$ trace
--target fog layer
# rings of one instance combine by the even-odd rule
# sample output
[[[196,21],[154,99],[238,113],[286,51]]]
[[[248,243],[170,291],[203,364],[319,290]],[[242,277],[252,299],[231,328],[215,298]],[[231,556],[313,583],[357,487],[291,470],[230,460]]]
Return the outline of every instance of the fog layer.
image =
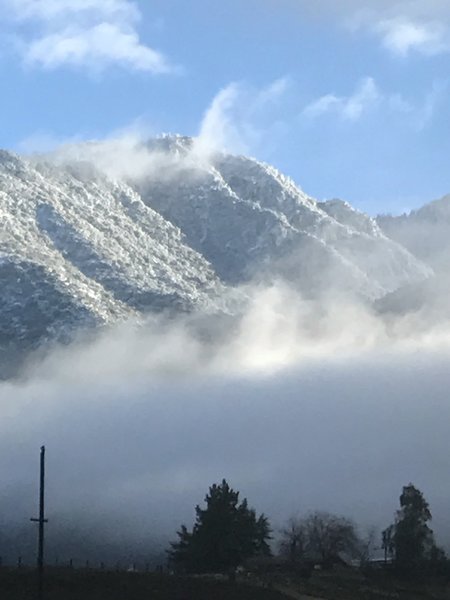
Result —
[[[101,554],[108,543],[130,555],[151,547],[164,548],[182,522],[193,523],[193,507],[203,499],[209,485],[225,477],[259,510],[267,513],[276,531],[290,516],[314,509],[329,510],[353,518],[363,527],[371,525],[381,527],[391,523],[402,486],[411,481],[423,491],[435,517],[435,530],[443,544],[450,540],[448,424],[450,420],[449,387],[450,334],[442,324],[434,330],[417,316],[386,322],[367,309],[343,299],[314,304],[303,302],[284,288],[256,289],[248,311],[239,323],[208,340],[196,332],[190,321],[150,322],[143,328],[131,324],[101,333],[96,340],[57,350],[43,362],[32,364],[22,379],[0,385],[0,530],[10,535],[13,528],[28,531],[14,545],[4,540],[6,551],[30,551],[35,532],[28,520],[36,511],[39,446],[46,443],[48,454],[48,496],[49,538],[53,555],[94,556],[96,543]],[[71,549],[60,533],[70,531]]]

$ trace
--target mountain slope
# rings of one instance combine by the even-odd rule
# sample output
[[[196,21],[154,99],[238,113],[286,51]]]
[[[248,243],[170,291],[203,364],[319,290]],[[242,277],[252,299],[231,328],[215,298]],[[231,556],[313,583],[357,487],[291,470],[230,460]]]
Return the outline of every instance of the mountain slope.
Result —
[[[0,335],[1,344],[37,344],[44,339],[67,338],[76,327],[109,323],[138,315],[149,310],[189,310],[193,308],[216,309],[222,305],[223,287],[206,261],[183,243],[181,232],[144,204],[126,184],[109,181],[89,167],[57,169],[47,164],[32,166],[18,157],[5,152],[0,155],[0,217],[2,225],[0,241],[0,269],[2,273]]]
[[[410,213],[399,216],[382,215],[377,218],[378,223],[385,234],[404,246],[413,254],[433,267],[437,271],[447,271],[449,266],[450,250],[450,194],[440,199],[427,204],[421,208]]]
[[[432,272],[400,245],[386,237],[373,219],[354,210],[344,202],[319,203],[305,194],[289,179],[270,166],[247,157],[217,154],[206,165],[198,161],[195,152],[195,143],[189,138],[166,137],[152,143],[151,150],[178,156],[180,160],[170,171],[152,173],[151,177],[143,176],[131,182],[145,202],[181,229],[190,245],[205,256],[223,280],[236,283],[262,276],[284,276],[303,291],[345,288],[368,298],[379,297],[402,286],[428,277]]]
[[[425,281],[401,288],[386,296],[378,305],[379,310],[384,313],[404,314],[408,312],[420,313],[426,316],[427,320],[436,324],[449,317],[450,313],[448,306],[448,294],[450,290],[450,194],[440,199],[429,203],[417,210],[399,216],[381,215],[376,219],[385,234],[403,245],[413,254],[433,268],[435,275]]]
[[[303,193],[294,183],[271,166],[246,157],[221,154],[205,157],[199,153],[194,139],[175,136],[165,136],[134,147],[130,156],[123,156],[113,147],[115,169],[107,169],[111,148],[101,143],[80,144],[68,153],[26,160],[8,152],[0,152],[0,279],[0,350],[5,357],[40,345],[47,340],[70,340],[78,329],[113,323],[131,318],[138,319],[153,311],[216,313],[237,311],[245,296],[235,288],[241,284],[256,281],[268,284],[283,277],[305,297],[340,290],[371,300],[428,278],[432,271],[396,242],[386,237],[374,220],[341,201],[319,202]]]

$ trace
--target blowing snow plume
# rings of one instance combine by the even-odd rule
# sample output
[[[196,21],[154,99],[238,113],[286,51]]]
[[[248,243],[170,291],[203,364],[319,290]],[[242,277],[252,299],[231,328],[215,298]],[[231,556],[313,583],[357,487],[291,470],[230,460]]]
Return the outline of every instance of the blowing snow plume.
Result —
[[[297,512],[318,508],[347,514],[365,524],[388,524],[400,487],[411,480],[424,490],[435,510],[436,530],[445,542],[450,532],[445,520],[447,447],[449,329],[446,313],[425,302],[405,311],[400,300],[392,310],[392,300],[446,278],[424,259],[385,234],[375,220],[341,201],[317,202],[274,168],[251,158],[216,151],[200,161],[191,138],[167,136],[149,142],[121,140],[71,147],[53,157],[22,158],[5,152],[0,157],[0,208],[5,225],[0,240],[1,299],[2,307],[0,327],[4,373],[17,376],[0,385],[0,477],[3,483],[1,518],[9,523],[7,547],[25,551],[33,532],[17,533],[34,509],[35,450],[45,441],[49,452],[49,514],[53,528],[52,553],[81,556],[92,553],[92,531],[113,556],[164,548],[181,521],[192,521],[192,509],[210,484],[225,477],[278,525]],[[66,544],[76,526],[73,545]]]

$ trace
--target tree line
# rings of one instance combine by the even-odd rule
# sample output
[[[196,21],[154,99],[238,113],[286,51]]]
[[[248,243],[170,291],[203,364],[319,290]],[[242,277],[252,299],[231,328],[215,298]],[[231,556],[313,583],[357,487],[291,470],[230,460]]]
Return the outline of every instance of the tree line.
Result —
[[[258,558],[269,560],[274,554],[272,549],[273,531],[267,516],[263,514],[258,516],[255,510],[249,506],[247,499],[239,500],[239,492],[232,489],[225,479],[221,483],[212,485],[205,497],[205,507],[195,506],[196,517],[192,530],[183,525],[177,533],[178,539],[172,543],[168,552],[169,562],[174,570],[189,573],[234,573],[238,567]],[[359,562],[363,566],[369,565],[377,542],[373,529],[364,540],[358,534],[357,529],[352,520],[325,512],[316,511],[301,518],[291,518],[280,532],[276,555],[295,569],[307,564],[317,564],[324,568],[332,568],[335,563],[343,560]],[[412,484],[403,487],[400,497],[400,507],[395,516],[394,522],[382,532],[379,547],[383,550],[385,564],[404,572],[416,572],[440,569],[450,573],[450,563],[443,549],[436,544],[433,532],[429,526],[432,516],[429,506],[422,493]]]

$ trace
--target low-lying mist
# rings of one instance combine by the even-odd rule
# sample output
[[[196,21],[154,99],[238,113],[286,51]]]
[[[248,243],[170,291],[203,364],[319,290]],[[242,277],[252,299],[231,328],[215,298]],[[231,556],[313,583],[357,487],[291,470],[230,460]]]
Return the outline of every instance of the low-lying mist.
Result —
[[[392,521],[402,486],[412,482],[422,490],[430,503],[438,541],[450,545],[450,494],[448,424],[450,420],[449,386],[450,329],[446,323],[433,328],[420,314],[386,319],[364,305],[343,297],[318,301],[304,301],[283,285],[245,290],[250,298],[248,310],[239,320],[219,320],[198,324],[193,317],[172,320],[152,318],[146,325],[126,324],[100,332],[95,339],[55,349],[46,359],[30,363],[21,378],[0,384],[0,544],[2,554],[32,554],[35,530],[28,520],[37,510],[38,453],[42,443],[48,447],[48,542],[50,556],[104,559],[108,556],[136,556],[150,549],[163,551],[181,523],[193,524],[195,504],[201,503],[209,485],[225,477],[259,511],[268,514],[275,533],[289,517],[319,508],[353,518],[364,529],[373,525],[381,529]]]

